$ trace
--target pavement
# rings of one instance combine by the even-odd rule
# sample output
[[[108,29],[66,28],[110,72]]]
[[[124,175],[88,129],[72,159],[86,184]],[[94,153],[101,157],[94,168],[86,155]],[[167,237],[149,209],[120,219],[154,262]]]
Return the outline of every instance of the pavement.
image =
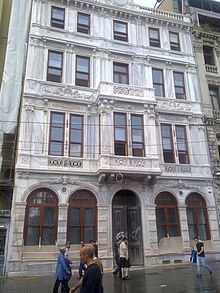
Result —
[[[111,272],[104,272],[103,284],[104,288],[104,293],[181,293],[220,293],[220,261],[208,262],[213,271],[211,276],[208,271],[202,268],[202,275],[200,279],[196,277],[197,274],[196,265],[191,263],[183,264],[154,266],[145,269],[135,268],[131,268],[130,275],[131,280],[122,280],[113,276]],[[54,276],[46,276],[44,277],[10,278],[0,277],[0,293],[7,293],[12,292],[21,293],[48,293],[52,292],[54,281]],[[72,286],[77,283],[77,273],[74,273],[69,283]],[[80,292],[79,288],[76,292]]]

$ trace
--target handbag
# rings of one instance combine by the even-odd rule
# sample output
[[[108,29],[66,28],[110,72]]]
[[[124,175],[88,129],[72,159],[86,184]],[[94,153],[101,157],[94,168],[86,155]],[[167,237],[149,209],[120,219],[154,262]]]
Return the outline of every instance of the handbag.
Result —
[[[193,249],[191,251],[190,259],[189,259],[191,263],[196,263],[197,261],[196,251]]]

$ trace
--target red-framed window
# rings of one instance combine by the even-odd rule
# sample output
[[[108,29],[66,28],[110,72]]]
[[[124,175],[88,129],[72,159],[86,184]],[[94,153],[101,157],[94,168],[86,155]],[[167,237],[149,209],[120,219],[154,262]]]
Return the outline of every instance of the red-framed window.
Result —
[[[58,209],[58,199],[55,193],[49,189],[44,188],[33,191],[30,195],[27,200],[27,204],[25,213],[24,234],[24,245],[54,245],[57,238]]]
[[[165,96],[164,85],[164,81],[163,70],[161,69],[154,68],[152,69],[153,79],[153,86],[155,89],[155,95],[159,97],[163,97]]]
[[[95,195],[91,191],[85,190],[78,190],[71,195],[69,201],[68,216],[67,239],[73,244],[79,244],[82,240],[87,244],[92,238],[95,242],[97,239],[97,203]]]
[[[64,29],[65,23],[65,9],[63,8],[52,6],[51,9],[51,26],[54,27],[60,28]]]
[[[160,41],[160,36],[159,29],[155,28],[149,28],[149,42],[150,46],[155,47],[159,47],[161,46]]]
[[[171,194],[167,192],[163,192],[159,194],[158,194],[155,200],[156,208],[156,221],[157,229],[158,243],[162,238],[169,237],[173,237],[180,236],[180,230],[179,217],[176,198]]]
[[[60,83],[62,82],[62,76],[63,58],[63,53],[61,52],[53,51],[49,50],[48,52],[48,56],[47,75],[47,81],[50,81]]]
[[[185,91],[184,74],[185,73],[179,72],[173,72],[174,81],[175,93],[176,99],[184,99],[186,98]]]
[[[76,79],[75,84],[79,86],[89,87],[90,85],[90,58],[88,57],[80,56],[76,56]]]
[[[90,34],[90,15],[88,14],[83,13],[79,12],[78,11],[77,18],[77,32],[80,32],[86,34]]]
[[[133,156],[144,157],[145,153],[144,140],[144,133],[143,120],[143,116],[141,115],[132,114],[131,117],[131,128],[132,146],[132,154]]]
[[[113,82],[116,83],[125,84],[129,84],[129,79],[128,68],[128,64],[114,62],[113,65]]]
[[[170,45],[170,49],[176,51],[180,51],[180,46],[179,33],[173,32],[169,32]]]
[[[189,236],[190,240],[193,240],[198,234],[201,239],[205,240],[209,240],[211,239],[210,232],[208,216],[207,212],[206,203],[204,199],[201,195],[196,193],[191,193],[186,199],[187,223],[188,223]]]
[[[119,40],[127,42],[128,40],[128,27],[127,23],[115,20],[113,22],[113,26],[114,38],[115,40]]]

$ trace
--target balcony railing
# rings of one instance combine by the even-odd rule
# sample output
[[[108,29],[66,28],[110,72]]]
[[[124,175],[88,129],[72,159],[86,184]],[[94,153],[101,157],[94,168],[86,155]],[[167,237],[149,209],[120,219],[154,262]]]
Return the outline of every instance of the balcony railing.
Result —
[[[211,65],[206,64],[205,66],[206,70],[206,72],[213,73],[217,74],[218,73],[218,69],[217,66]]]

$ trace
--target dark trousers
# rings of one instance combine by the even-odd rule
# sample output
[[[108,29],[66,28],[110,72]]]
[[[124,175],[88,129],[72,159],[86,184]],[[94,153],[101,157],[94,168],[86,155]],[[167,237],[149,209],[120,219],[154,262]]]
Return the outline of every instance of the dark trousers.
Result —
[[[53,293],[58,293],[58,289],[61,282],[64,288],[65,288],[68,293],[70,289],[68,285],[68,281],[67,279],[63,280],[60,280],[56,279],[53,290]]]
[[[122,275],[121,270],[120,260],[119,256],[116,256],[115,259],[117,266],[118,267],[114,270],[113,274],[116,276],[119,272],[119,276],[121,279]]]

